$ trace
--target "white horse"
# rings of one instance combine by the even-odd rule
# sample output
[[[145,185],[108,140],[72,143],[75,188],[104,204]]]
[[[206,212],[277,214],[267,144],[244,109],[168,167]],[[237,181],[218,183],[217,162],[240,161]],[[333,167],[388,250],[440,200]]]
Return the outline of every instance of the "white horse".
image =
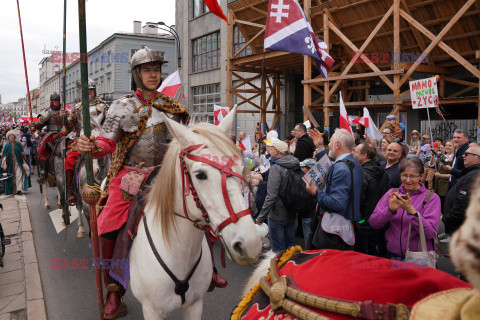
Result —
[[[236,222],[227,224],[223,229],[218,227],[231,217],[232,208],[236,215],[249,208],[242,195],[242,181],[238,178],[230,175],[222,187],[222,172],[215,167],[201,161],[195,161],[183,155],[186,168],[191,174],[192,188],[182,188],[182,180],[188,183],[182,173],[179,155],[188,147],[200,144],[204,146],[189,153],[224,165],[231,159],[238,159],[232,169],[237,174],[242,174],[239,151],[227,136],[233,121],[235,109],[218,126],[204,123],[188,128],[163,116],[166,124],[174,139],[170,144],[157,177],[153,183],[144,215],[155,247],[168,269],[180,280],[185,280],[194,268],[194,272],[189,282],[189,288],[185,294],[185,303],[175,292],[175,283],[158,262],[149,244],[143,219],[139,224],[137,235],[130,252],[131,289],[136,298],[141,302],[145,319],[164,319],[174,310],[181,307],[184,319],[201,319],[203,304],[203,298],[210,284],[212,273],[212,262],[204,231],[197,229],[192,222],[184,218],[184,199],[188,217],[192,220],[197,220],[199,225],[208,225],[214,230],[221,229],[220,236],[230,259],[242,265],[255,262],[261,251],[261,240],[250,215],[240,217]],[[201,205],[208,214],[207,222],[192,196],[196,189]],[[188,189],[190,193],[184,198],[184,193]],[[193,268],[198,259],[198,267]]]

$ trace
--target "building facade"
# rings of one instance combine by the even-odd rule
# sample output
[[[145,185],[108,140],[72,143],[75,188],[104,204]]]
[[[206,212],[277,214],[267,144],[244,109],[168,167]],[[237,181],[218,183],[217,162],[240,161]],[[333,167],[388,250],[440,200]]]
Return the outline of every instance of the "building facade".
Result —
[[[181,78],[185,88],[185,95],[188,107],[193,121],[214,121],[214,105],[226,106],[227,102],[227,60],[228,50],[227,39],[228,25],[209,11],[202,0],[176,0],[176,29],[180,39],[180,49],[182,61],[181,72]],[[241,113],[237,113],[236,122],[234,132],[246,131],[252,138],[257,123],[260,121],[258,113],[248,112],[242,105],[239,109]],[[237,50],[242,47],[245,41],[238,29],[234,29],[234,39],[231,49]],[[252,94],[247,98],[260,106],[261,98],[257,95]],[[227,2],[233,1],[217,0],[224,12],[227,13]],[[247,55],[251,53],[248,47],[240,55]],[[261,86],[261,81],[257,79],[252,82],[257,86]],[[234,96],[233,100],[234,104],[243,101]],[[270,121],[274,116],[268,113],[267,117]],[[240,85],[239,89],[244,88]]]
[[[163,34],[158,34],[154,24],[146,24],[142,31],[137,24],[142,22],[135,21],[133,33],[115,33],[103,41],[88,53],[88,77],[97,83],[97,96],[109,102],[133,91],[135,86],[130,69],[130,62],[132,55],[144,45],[158,52],[167,62],[162,67],[162,80],[175,71],[176,49],[174,36]],[[73,105],[81,100],[81,80],[79,55],[69,54],[66,60],[71,62],[66,69],[66,76],[65,83],[66,93],[65,100],[67,104]],[[62,94],[63,86],[63,80],[60,72],[45,81],[41,89],[47,97],[54,92]],[[43,110],[49,106],[49,102],[38,108]]]

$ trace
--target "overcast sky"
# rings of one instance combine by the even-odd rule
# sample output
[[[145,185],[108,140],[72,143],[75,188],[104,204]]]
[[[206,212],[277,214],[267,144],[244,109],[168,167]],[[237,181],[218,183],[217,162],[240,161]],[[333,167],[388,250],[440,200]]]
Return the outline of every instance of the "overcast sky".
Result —
[[[171,26],[175,23],[175,0],[145,0],[137,1],[115,0],[87,0],[86,5],[87,37],[87,51],[92,49],[115,32],[133,32],[133,20],[142,21],[142,27],[145,22],[155,22],[162,21]],[[48,55],[42,53],[42,49],[62,51],[63,19],[63,0],[19,0],[20,6],[30,90],[39,87],[39,62]],[[0,0],[0,92],[3,104],[14,101],[26,96],[26,86],[19,27],[16,0]],[[79,52],[78,19],[78,0],[67,0],[67,52]]]

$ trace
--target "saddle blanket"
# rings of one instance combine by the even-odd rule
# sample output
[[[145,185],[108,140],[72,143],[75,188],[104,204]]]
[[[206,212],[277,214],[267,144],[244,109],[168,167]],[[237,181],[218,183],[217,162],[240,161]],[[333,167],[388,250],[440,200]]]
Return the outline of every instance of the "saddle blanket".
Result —
[[[342,251],[328,249],[320,250],[295,252],[279,270],[279,276],[286,275],[291,275],[299,288],[304,291],[336,299],[340,299],[358,302],[371,300],[377,304],[403,304],[410,308],[418,301],[434,293],[454,288],[472,288],[469,284],[442,271],[402,261],[384,259],[351,251]],[[233,313],[231,319],[253,320],[254,319],[289,320],[297,318],[285,313],[275,313],[270,309],[269,297],[256,285],[243,299]],[[320,314],[333,319],[352,319],[352,317],[323,311],[316,311]],[[294,252],[293,247],[287,251]]]

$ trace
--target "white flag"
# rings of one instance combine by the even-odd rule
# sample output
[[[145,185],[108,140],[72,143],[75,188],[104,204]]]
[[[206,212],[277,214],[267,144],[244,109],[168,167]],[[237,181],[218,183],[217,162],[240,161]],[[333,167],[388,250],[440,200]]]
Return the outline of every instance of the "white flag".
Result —
[[[383,136],[378,129],[375,124],[371,117],[367,108],[365,106],[363,110],[364,112],[363,117],[366,118],[368,118],[368,127],[365,128],[366,132],[369,134],[372,141],[376,139],[376,140],[381,141],[381,140],[383,137]]]

